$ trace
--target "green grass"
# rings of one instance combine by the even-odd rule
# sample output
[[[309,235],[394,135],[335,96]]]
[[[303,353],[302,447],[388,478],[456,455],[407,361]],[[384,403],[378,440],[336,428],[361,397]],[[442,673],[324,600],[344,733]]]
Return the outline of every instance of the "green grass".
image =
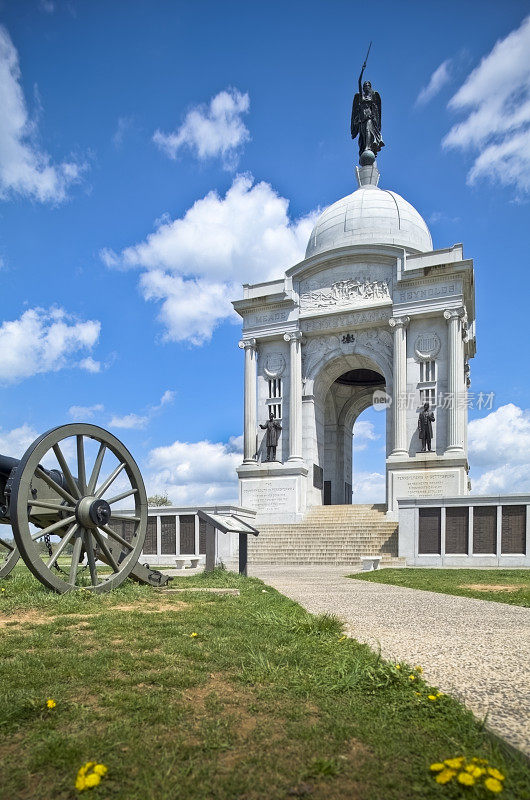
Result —
[[[429,687],[419,678],[410,682],[407,664],[398,669],[358,642],[342,637],[341,625],[333,616],[314,616],[258,580],[219,570],[211,576],[179,577],[172,586],[226,586],[240,588],[240,597],[195,593],[171,595],[129,582],[105,597],[82,592],[63,596],[51,595],[20,567],[2,585],[0,643],[0,728],[1,796],[14,800],[72,800],[77,769],[88,759],[108,765],[108,776],[86,796],[109,800],[273,800],[306,795],[313,800],[403,800],[411,798],[485,797],[486,791],[436,784],[428,769],[429,763],[461,754],[486,758],[507,776],[503,799],[528,800],[530,796],[529,762],[487,732],[470,713],[450,697],[428,702]],[[46,698],[54,698],[57,708],[46,710]]]
[[[448,594],[471,597],[522,606],[530,608],[530,569],[447,569],[417,568],[385,568],[377,571],[355,574],[348,576],[355,579],[425,590]]]

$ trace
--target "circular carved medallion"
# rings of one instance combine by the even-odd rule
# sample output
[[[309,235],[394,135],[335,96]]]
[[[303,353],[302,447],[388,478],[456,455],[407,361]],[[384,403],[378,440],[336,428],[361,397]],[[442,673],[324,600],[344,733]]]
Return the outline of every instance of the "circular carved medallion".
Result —
[[[439,353],[441,346],[441,341],[437,333],[433,332],[425,332],[427,333],[422,333],[417,336],[414,347],[416,356],[421,360],[434,359]]]
[[[280,353],[270,353],[266,358],[264,369],[265,374],[271,379],[278,378],[283,374],[286,366],[286,362],[284,356]]]

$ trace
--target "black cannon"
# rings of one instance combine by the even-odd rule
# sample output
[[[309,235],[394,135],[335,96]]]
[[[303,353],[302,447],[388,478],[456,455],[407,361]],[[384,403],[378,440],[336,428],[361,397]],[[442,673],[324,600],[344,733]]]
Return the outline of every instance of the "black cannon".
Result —
[[[12,570],[20,555],[31,572],[46,586],[60,594],[83,587],[93,592],[102,593],[118,586],[129,576],[139,581],[159,587],[168,583],[168,577],[138,562],[146,536],[148,507],[144,484],[139,468],[130,453],[118,439],[103,429],[90,424],[74,423],[52,429],[38,438],[20,460],[0,455],[0,524],[11,525],[14,538],[0,537],[0,579]],[[132,521],[135,526],[127,526],[127,537],[123,536],[113,528],[113,521]],[[128,498],[135,510],[131,513],[123,513],[117,504]]]

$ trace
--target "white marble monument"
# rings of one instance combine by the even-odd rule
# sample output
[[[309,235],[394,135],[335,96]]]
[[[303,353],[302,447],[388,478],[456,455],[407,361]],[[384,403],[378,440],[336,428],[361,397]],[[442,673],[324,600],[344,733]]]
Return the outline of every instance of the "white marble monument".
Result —
[[[308,242],[305,260],[288,269],[279,280],[244,286],[244,297],[232,304],[243,320],[242,348],[245,362],[244,459],[239,469],[240,505],[258,511],[258,522],[298,522],[313,505],[352,503],[352,430],[359,413],[376,402],[386,415],[386,498],[389,515],[396,517],[398,498],[461,496],[468,493],[467,412],[468,361],[475,355],[475,317],[473,261],[464,258],[462,244],[434,251],[428,226],[415,208],[395,192],[378,188],[379,172],[375,164],[357,168],[358,190],[328,207],[318,220]],[[422,453],[418,432],[418,415],[425,401],[430,403],[435,416],[432,452]],[[282,426],[276,462],[266,462],[266,433],[258,426],[268,419],[270,407]]]

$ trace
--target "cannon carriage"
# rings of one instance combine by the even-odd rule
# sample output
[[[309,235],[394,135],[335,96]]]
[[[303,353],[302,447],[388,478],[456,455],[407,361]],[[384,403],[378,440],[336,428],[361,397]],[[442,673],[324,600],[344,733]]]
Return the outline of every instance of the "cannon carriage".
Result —
[[[0,524],[11,526],[14,538],[0,535],[0,578],[8,576],[20,555],[30,571],[47,587],[59,594],[82,588],[101,594],[118,586],[129,576],[139,581],[156,586],[166,585],[168,578],[157,571],[138,563],[146,535],[148,506],[144,484],[139,468],[127,448],[112,434],[97,426],[83,423],[73,423],[52,429],[38,438],[20,460],[0,455]],[[130,523],[125,537],[112,524],[125,520]],[[135,507],[132,513],[123,513],[119,505],[126,500]]]

